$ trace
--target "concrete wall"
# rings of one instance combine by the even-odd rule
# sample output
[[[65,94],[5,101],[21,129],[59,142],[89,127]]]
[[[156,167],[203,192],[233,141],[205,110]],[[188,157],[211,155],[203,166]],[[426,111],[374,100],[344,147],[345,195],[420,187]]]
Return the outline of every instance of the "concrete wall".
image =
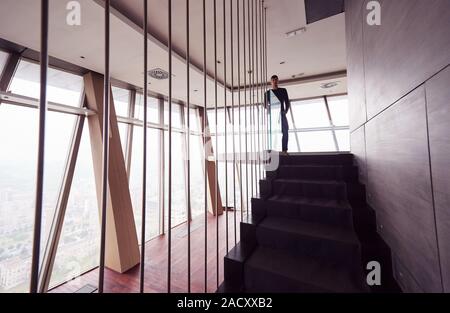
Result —
[[[381,7],[381,25],[370,26],[366,21],[368,0],[346,0],[346,27],[348,58],[348,87],[350,110],[351,148],[360,167],[361,180],[366,184],[368,201],[377,213],[378,231],[392,249],[395,277],[404,291],[417,292],[450,292],[450,61],[450,0],[379,0]]]

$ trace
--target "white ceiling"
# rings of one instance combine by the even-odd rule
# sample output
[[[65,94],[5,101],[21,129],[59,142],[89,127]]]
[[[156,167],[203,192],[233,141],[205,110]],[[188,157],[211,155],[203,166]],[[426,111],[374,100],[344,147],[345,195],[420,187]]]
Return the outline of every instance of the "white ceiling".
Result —
[[[305,77],[339,71],[346,70],[344,13],[307,26],[307,32],[295,37],[286,38],[284,33],[306,25],[303,0],[265,0],[267,6],[269,74],[277,73],[281,79],[290,79],[292,75],[303,73]],[[81,26],[67,26],[66,21],[66,1],[50,0],[50,28],[49,51],[52,56],[100,73],[104,73],[104,12],[101,0],[79,0],[81,7]],[[139,16],[142,12],[142,0],[112,0],[113,6],[121,11],[112,10],[111,18],[111,77],[138,86],[143,85],[143,47]],[[0,0],[0,37],[35,50],[39,50],[40,30],[40,2],[25,0]],[[167,37],[167,0],[149,0],[149,17],[150,31],[148,60],[150,69],[158,67],[168,70]],[[186,65],[183,57],[186,50],[185,31],[185,0],[173,0],[173,47],[176,52],[173,58],[173,97],[182,101],[186,100]],[[202,0],[190,0],[191,30],[191,56],[194,66],[191,67],[191,101],[198,105],[203,105],[203,75],[200,69],[203,63],[203,55]],[[292,98],[300,98],[318,96],[325,94],[346,92],[346,76],[340,76],[291,84],[287,87]],[[214,71],[212,1],[206,1],[208,14],[207,51],[207,72],[213,76]],[[223,0],[217,0],[217,37],[218,59],[223,61],[223,26],[222,12]],[[152,92],[168,95],[168,81],[158,81],[150,78]],[[208,106],[214,106],[214,81],[210,75],[207,82]],[[339,86],[327,91],[320,88],[320,83],[339,80]],[[224,90],[218,86],[218,105],[222,107]],[[223,64],[218,65],[218,79],[223,80]],[[227,45],[228,63],[230,61],[230,39]],[[234,42],[236,50],[237,29],[234,28]],[[229,63],[227,85],[231,85]],[[227,1],[227,24],[229,17],[229,1]],[[235,86],[237,79],[237,70],[235,70]],[[285,65],[280,65],[279,61],[285,61]],[[229,98],[232,92],[226,91]],[[237,51],[234,57],[237,63]]]

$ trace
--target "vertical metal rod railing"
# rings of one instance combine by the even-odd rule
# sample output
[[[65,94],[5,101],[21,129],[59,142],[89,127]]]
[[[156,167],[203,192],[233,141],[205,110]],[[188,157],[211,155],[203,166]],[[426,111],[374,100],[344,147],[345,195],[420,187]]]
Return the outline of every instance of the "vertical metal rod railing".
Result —
[[[260,69],[259,65],[260,55],[259,29],[258,24],[259,26],[259,18],[260,18],[258,14],[259,0],[255,1],[255,64],[256,86],[256,144],[257,148],[256,161],[256,167],[257,173],[256,177],[257,195],[259,188],[259,181],[261,177],[260,164],[259,160],[260,146],[260,88],[261,90],[260,81]]]
[[[31,293],[38,293],[39,277],[40,249],[41,239],[42,218],[43,198],[44,176],[45,129],[46,125],[47,99],[46,84],[47,86],[48,59],[48,45],[49,11],[49,0],[41,0],[41,32],[40,87],[39,118],[38,147],[36,184],[35,207],[34,228],[33,237],[32,260],[31,266],[30,289]]]
[[[237,209],[236,200],[236,169],[237,171],[236,162],[236,148],[235,143],[236,145],[235,139],[236,135],[235,130],[235,113],[234,80],[234,41],[233,12],[233,1],[235,0],[230,0],[230,30],[231,28],[230,36],[231,46],[230,44],[231,54],[231,99],[232,99],[231,103],[232,115],[231,119],[232,127],[233,163],[233,197],[234,233],[234,239],[235,245],[237,242],[237,234],[236,213]],[[228,247],[227,250],[228,253]]]
[[[260,64],[261,56],[261,52],[260,48],[261,48],[260,34],[261,34],[259,26],[261,18],[258,13],[256,17],[257,19],[257,23],[256,27],[257,33],[257,76],[258,87],[257,91],[258,99],[257,105],[258,111],[258,122],[257,120],[258,128],[258,178],[259,176],[258,185],[258,191],[259,189],[259,182],[262,178],[260,158],[261,148],[261,119],[262,115],[261,106],[261,69]],[[259,12],[260,0],[257,0],[257,12]]]
[[[268,79],[268,51],[267,30],[267,7],[265,7],[264,10],[264,33],[265,41],[264,39],[265,59],[265,80],[267,83]],[[269,142],[270,144],[270,139],[271,133],[269,132],[270,128],[270,122],[269,118],[270,112],[270,107],[267,106],[266,121],[266,130],[267,138],[266,142],[268,151],[271,148]],[[266,103],[268,103],[268,99],[266,99]]]
[[[169,154],[168,165],[168,256],[167,289],[169,294],[171,291],[171,244],[172,204],[172,0],[168,0],[168,46],[169,68],[169,89],[168,93],[169,95],[168,99],[169,113],[169,127],[168,131],[169,137],[169,143],[168,150]]]
[[[266,13],[265,15],[266,9],[264,5],[263,11],[263,15],[264,19],[263,24],[263,42],[264,40],[263,49],[264,53],[263,64],[264,71],[263,75],[264,89],[263,88],[264,94],[264,101],[265,101],[264,105],[265,109],[264,120],[265,127],[264,134],[265,134],[264,145],[266,153],[267,153],[268,147],[268,111],[266,93],[267,89],[267,77],[266,56],[267,58],[266,49],[266,36],[265,31],[266,17]],[[265,164],[267,161],[267,154],[265,158]]]
[[[100,256],[99,269],[99,281],[98,292],[103,294],[104,284],[105,260],[106,223],[107,202],[108,196],[109,156],[109,132],[110,110],[110,101],[109,97],[110,93],[110,17],[110,0],[105,0],[105,63],[104,86],[103,113],[103,144],[102,167],[102,171],[101,216]]]
[[[262,166],[261,167],[262,161],[263,141],[263,119],[264,115],[263,96],[264,96],[263,91],[263,72],[262,61],[263,57],[262,48],[263,41],[262,40],[262,27],[261,29],[262,22],[262,18],[261,9],[263,1],[260,0],[259,5],[259,62],[259,66],[260,70],[259,71],[260,99],[259,103],[260,113],[260,126],[259,142],[260,146],[259,155],[259,162],[260,178],[262,179],[264,178],[264,174]]]
[[[145,243],[146,221],[146,201],[147,171],[147,108],[148,74],[148,62],[147,58],[148,50],[147,36],[148,26],[148,17],[147,13],[148,9],[148,0],[143,0],[144,14],[143,32],[144,44],[144,75],[143,98],[143,103],[144,107],[143,114],[144,112],[143,122],[144,120],[143,129],[143,165],[142,188],[142,205],[141,238],[141,248],[140,271],[140,293],[144,293],[145,259]]]
[[[257,60],[256,72],[258,84],[258,104],[257,106],[258,118],[257,122],[258,126],[258,152],[257,156],[258,168],[258,179],[256,185],[259,191],[259,181],[262,177],[261,172],[261,164],[260,160],[261,150],[261,118],[262,114],[261,109],[261,66],[260,68],[261,60],[261,30],[259,26],[261,23],[261,17],[259,13],[259,9],[262,1],[258,0],[257,3],[258,4],[256,18],[257,16],[256,31],[256,51],[257,55],[256,62]]]
[[[224,60],[223,64],[224,78],[224,131],[225,129],[224,138],[225,166],[225,207],[224,205],[225,211],[225,222],[226,226],[225,231],[225,236],[226,250],[228,253],[228,238],[229,234],[228,229],[228,172],[228,155],[227,144],[228,140],[227,127],[227,106],[228,108],[227,99],[227,64],[226,33],[227,35],[226,28],[226,0],[223,0],[223,46]],[[218,130],[216,130],[216,134],[218,134]]]
[[[240,7],[239,0],[236,0],[237,14],[237,44],[238,74],[238,110],[239,142],[239,176],[240,198],[240,219],[242,222],[244,208],[243,193],[242,183],[243,179],[242,172],[242,140],[241,105],[241,74],[240,39]]]
[[[164,110],[165,102],[163,98],[158,99],[158,122],[162,129],[158,132],[159,138],[159,152],[158,156],[159,172],[159,197],[160,201],[159,206],[159,235],[163,235],[166,233],[165,230],[166,223],[165,219],[166,213],[166,207],[165,198],[166,192],[165,188],[166,184],[166,179],[165,175],[166,171],[166,154],[165,150],[166,145],[164,125],[165,125],[164,116]]]
[[[261,164],[261,158],[264,148],[264,97],[263,74],[264,69],[263,66],[263,50],[262,23],[263,18],[262,13],[262,7],[264,1],[260,1],[259,8],[259,37],[260,43],[259,47],[260,53],[260,64],[259,62],[260,69],[259,74],[260,72],[260,103],[259,105],[261,113],[260,122],[261,125],[260,140],[259,162],[261,179],[263,179],[265,173],[264,168]]]
[[[255,197],[258,192],[258,162],[257,158],[258,148],[258,103],[259,99],[258,94],[258,65],[257,67],[258,61],[257,44],[258,44],[257,40],[258,36],[257,31],[257,19],[256,8],[257,10],[256,2],[254,2],[253,14],[254,22],[252,26],[253,36],[254,36],[253,40],[254,54],[253,58],[254,69],[253,67],[254,73],[254,91],[255,95],[254,110],[254,119],[255,117],[254,130],[255,135],[254,137],[255,153],[254,157],[255,167]]]
[[[253,39],[251,35],[252,34],[251,30],[252,25],[251,23],[252,19],[250,19],[251,15],[250,4],[253,0],[248,1],[248,27],[249,61],[249,101],[249,115],[250,123],[249,128],[250,134],[249,136],[250,144],[250,189],[251,192],[250,199],[253,195],[253,126],[252,128],[253,122],[253,108],[252,104],[253,104],[252,100],[253,94],[253,84],[252,75],[253,69],[252,64],[252,52],[253,52],[251,43]],[[249,206],[247,209],[249,210]]]
[[[256,103],[255,95],[256,91],[255,70],[255,25],[255,1],[253,0],[251,2],[251,66],[252,72],[251,70],[252,93],[252,131],[252,184],[254,187],[252,190],[252,197],[254,197],[256,193],[257,186],[256,177],[257,170],[256,169],[256,157],[255,159],[256,151],[256,121],[255,117]]]
[[[249,179],[248,150],[248,135],[249,137],[248,128],[248,118],[247,114],[249,101],[247,103],[247,88],[249,92],[251,92],[249,86],[247,87],[247,65],[246,46],[247,42],[246,38],[246,25],[249,21],[249,18],[245,19],[246,16],[245,11],[245,1],[243,1],[243,22],[244,26],[243,28],[244,50],[244,98],[245,118],[244,116],[245,128],[244,126],[245,134],[245,161],[246,167],[245,165],[246,175],[246,214],[247,220],[249,216],[248,212],[249,212]],[[247,2],[247,17],[249,17],[249,2]],[[250,49],[248,49],[248,53],[250,53]],[[250,86],[250,80],[249,83]]]
[[[190,139],[191,135],[190,130],[190,15],[189,0],[186,0],[186,60],[187,82],[187,144],[187,191],[188,189],[187,198],[187,231],[188,235],[187,260],[187,275],[188,293],[192,292],[191,291],[191,215],[191,206],[190,173]]]
[[[265,9],[264,4],[264,0],[262,2],[262,51],[263,55],[262,60],[262,80],[263,108],[264,113],[263,122],[264,126],[263,133],[263,145],[264,153],[266,153],[267,149],[267,132],[266,115],[267,117],[266,94],[267,87],[266,80],[265,57],[265,41],[264,26],[265,20],[264,11]],[[264,173],[264,177],[266,177],[265,166],[263,168]],[[265,164],[265,162],[266,158],[264,158],[263,164]]]
[[[207,178],[208,165],[207,152],[207,122],[207,85],[206,52],[206,0],[203,0],[202,8],[203,10],[203,88],[204,94],[203,123],[203,137],[204,159],[204,292],[207,293],[207,246],[208,242],[207,238],[208,232],[207,233],[208,227],[207,219],[208,217]]]
[[[218,196],[218,169],[219,165],[218,158],[219,151],[218,140],[218,114],[217,109],[218,101],[217,82],[218,84],[217,75],[217,19],[216,0],[214,0],[213,5],[214,13],[213,11],[214,37],[214,80],[215,90],[214,94],[215,100],[215,141],[216,145],[215,162],[215,200],[216,234],[216,284],[218,288],[219,282],[219,219]]]
[[[252,0],[252,51],[253,49],[252,61],[253,93],[253,148],[253,164],[255,188],[255,193],[252,195],[255,196],[258,192],[258,162],[256,157],[258,148],[258,127],[257,123],[258,119],[258,75],[257,48],[257,39],[258,37],[256,31],[257,31],[256,24],[257,26],[256,0]]]

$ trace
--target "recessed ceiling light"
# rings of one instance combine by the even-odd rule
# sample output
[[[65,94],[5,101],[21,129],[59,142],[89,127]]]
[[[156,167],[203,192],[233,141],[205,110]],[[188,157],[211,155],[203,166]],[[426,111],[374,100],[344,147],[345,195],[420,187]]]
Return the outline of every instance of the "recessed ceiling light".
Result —
[[[298,35],[302,33],[305,33],[307,31],[306,27],[302,27],[297,29],[286,33],[286,38],[292,37]]]
[[[80,56],[81,59],[85,59],[85,57],[84,56]]]
[[[333,87],[337,86],[339,82],[335,81],[335,82],[324,83],[320,85],[320,88],[325,89],[333,88]]]

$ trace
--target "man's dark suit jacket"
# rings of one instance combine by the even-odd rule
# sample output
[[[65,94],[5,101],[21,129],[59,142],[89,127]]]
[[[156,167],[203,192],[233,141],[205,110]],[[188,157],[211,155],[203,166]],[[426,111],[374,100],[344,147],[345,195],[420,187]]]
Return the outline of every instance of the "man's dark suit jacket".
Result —
[[[270,91],[274,92],[281,104],[281,111],[286,113],[290,108],[290,102],[288,94],[286,89],[284,88],[279,88],[275,89],[271,89],[265,92],[265,100],[266,106],[270,99]]]

